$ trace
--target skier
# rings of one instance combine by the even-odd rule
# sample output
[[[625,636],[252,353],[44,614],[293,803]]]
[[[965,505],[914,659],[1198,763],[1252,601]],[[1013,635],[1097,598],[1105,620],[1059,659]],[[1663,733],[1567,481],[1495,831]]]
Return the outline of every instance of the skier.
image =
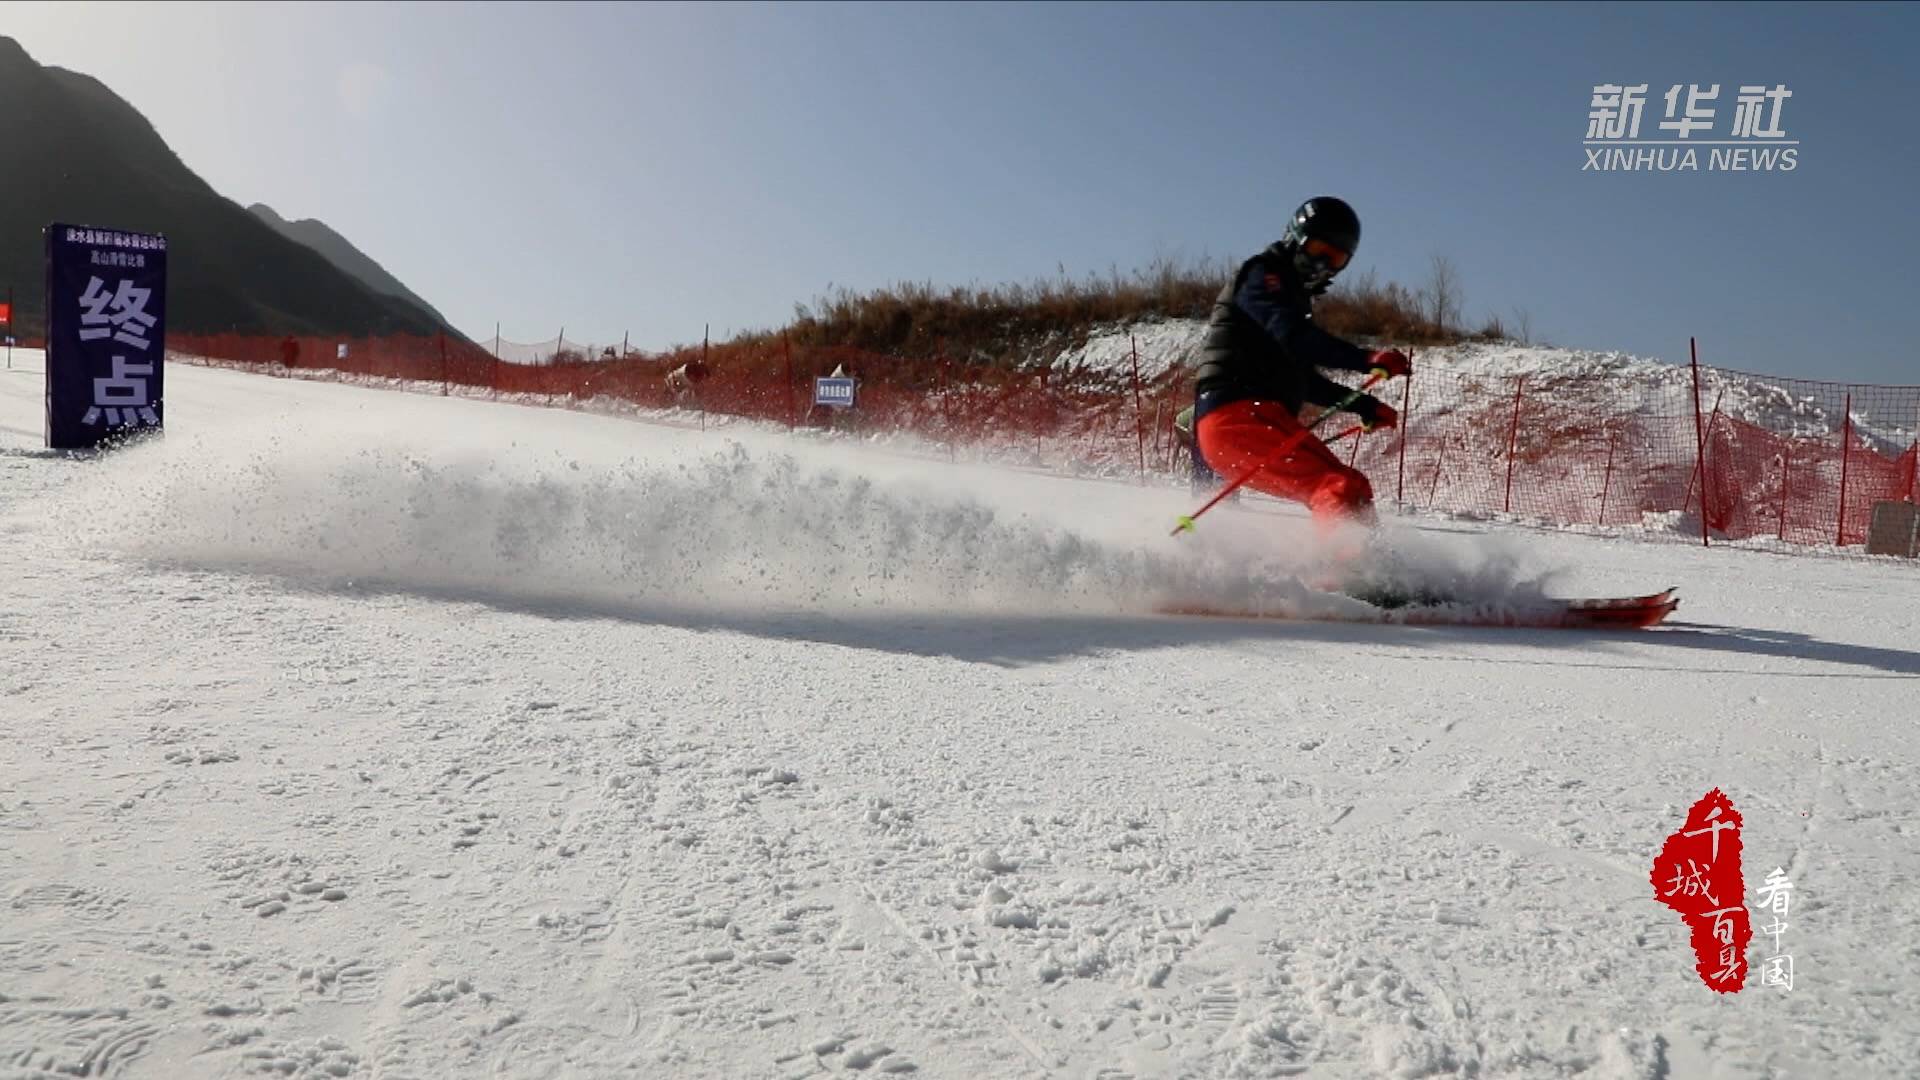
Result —
[[[1352,520],[1371,526],[1376,520],[1370,484],[1363,474],[1344,465],[1324,443],[1304,430],[1298,415],[1305,403],[1328,407],[1339,403],[1352,392],[1321,374],[1317,368],[1410,375],[1410,361],[1397,350],[1366,351],[1319,328],[1312,320],[1312,299],[1325,292],[1356,251],[1361,227],[1351,206],[1337,198],[1322,196],[1307,200],[1296,210],[1282,239],[1243,263],[1214,304],[1195,388],[1190,438],[1197,445],[1196,466],[1232,478],[1258,468],[1245,486],[1308,506],[1317,522],[1328,528]],[[1396,426],[1397,412],[1367,393],[1344,405],[1369,430]]]

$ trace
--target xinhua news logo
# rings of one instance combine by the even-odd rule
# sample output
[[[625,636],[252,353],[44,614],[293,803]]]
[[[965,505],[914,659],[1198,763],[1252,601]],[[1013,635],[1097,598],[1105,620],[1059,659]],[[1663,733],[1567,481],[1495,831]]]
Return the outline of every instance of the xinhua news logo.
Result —
[[[1721,100],[1721,85],[1673,84],[1659,99],[1664,102],[1664,117],[1649,138],[1641,139],[1642,120],[1648,100],[1649,83],[1636,85],[1604,84],[1593,86],[1584,150],[1586,160],[1581,171],[1626,172],[1702,171],[1737,172],[1790,172],[1797,168],[1799,140],[1791,139],[1782,124],[1783,104],[1794,95],[1786,86],[1741,85],[1733,96],[1732,120],[1724,131],[1716,127]]]

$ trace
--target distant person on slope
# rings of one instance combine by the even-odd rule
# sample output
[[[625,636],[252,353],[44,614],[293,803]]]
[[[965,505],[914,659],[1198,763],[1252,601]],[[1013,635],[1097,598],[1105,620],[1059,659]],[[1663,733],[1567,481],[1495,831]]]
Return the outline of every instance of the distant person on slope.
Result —
[[[1356,213],[1341,199],[1324,196],[1310,199],[1296,210],[1282,239],[1244,263],[1214,303],[1197,379],[1191,431],[1202,460],[1213,472],[1233,479],[1258,466],[1247,487],[1306,505],[1323,526],[1352,520],[1371,525],[1376,521],[1370,484],[1363,474],[1346,466],[1313,434],[1292,442],[1303,429],[1298,415],[1306,403],[1327,407],[1339,403],[1352,392],[1319,372],[1319,367],[1361,372],[1383,370],[1392,377],[1411,374],[1409,358],[1395,350],[1369,352],[1323,331],[1312,320],[1313,298],[1324,293],[1353,257],[1361,233]],[[1368,429],[1396,427],[1397,412],[1369,394],[1345,405]]]

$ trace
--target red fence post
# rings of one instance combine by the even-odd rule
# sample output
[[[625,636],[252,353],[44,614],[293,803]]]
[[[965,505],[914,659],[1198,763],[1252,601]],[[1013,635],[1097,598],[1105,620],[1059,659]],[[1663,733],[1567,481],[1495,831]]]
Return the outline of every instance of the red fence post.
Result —
[[[1603,489],[1596,525],[1605,526],[1605,512],[1610,491],[1610,482],[1613,465],[1616,440],[1616,433],[1610,424],[1607,428],[1608,436],[1608,448],[1603,483]]]
[[[1705,438],[1704,423],[1701,412],[1700,381],[1696,339],[1690,337],[1689,341],[1697,440],[1696,474],[1700,480],[1701,496],[1701,533],[1703,546],[1708,546],[1708,528],[1706,518],[1705,474],[1704,460],[1705,452]],[[1689,501],[1692,494],[1690,484]]]
[[[1843,447],[1839,500],[1839,520],[1836,532],[1836,546],[1845,546],[1845,517],[1847,510],[1846,500],[1850,458],[1851,428],[1851,395],[1850,390],[1845,399],[1845,414],[1842,437]]]
[[[1699,487],[1702,519],[1706,522],[1707,506],[1707,476],[1704,470],[1704,460],[1696,463],[1696,469],[1690,477],[1686,501],[1683,507],[1690,506],[1696,481]],[[1724,386],[1717,391],[1714,405],[1706,416],[1705,433],[1708,446],[1716,426],[1719,412],[1725,391]]]
[[[1410,370],[1403,384],[1403,398],[1400,419],[1400,435],[1396,503],[1404,505],[1404,487],[1407,443],[1411,417],[1410,400],[1410,390],[1412,375]],[[1414,349],[1409,347],[1408,354],[1410,364]]]
[[[1789,489],[1790,461],[1793,444],[1790,437],[1783,446],[1782,455],[1782,466],[1779,538],[1783,543],[1786,539],[1787,514],[1789,501],[1788,491]]]
[[[951,361],[945,354],[945,341],[941,345],[941,412],[949,449],[950,460],[957,460],[957,435],[953,412],[954,391],[952,386]]]
[[[783,333],[782,337],[787,387],[787,410],[790,433],[796,429],[796,417],[794,397],[795,384],[789,335]]]
[[[1032,423],[1035,462],[1039,463],[1045,460],[1042,448],[1041,424],[1053,415],[1044,371],[1038,376],[1038,391],[1035,396]]]
[[[1136,409],[1136,436],[1138,445],[1139,475],[1140,482],[1144,483],[1145,463],[1144,411],[1141,396],[1141,384],[1137,350],[1137,341],[1131,332],[1129,336],[1132,361],[1132,381],[1133,393]]]
[[[449,374],[447,348],[445,331],[441,330],[438,334],[438,345],[442,386],[442,396],[446,396],[449,392]]]
[[[1508,461],[1503,512],[1511,513],[1511,495],[1517,440],[1517,429],[1525,378],[1524,374],[1517,377],[1508,451]]]

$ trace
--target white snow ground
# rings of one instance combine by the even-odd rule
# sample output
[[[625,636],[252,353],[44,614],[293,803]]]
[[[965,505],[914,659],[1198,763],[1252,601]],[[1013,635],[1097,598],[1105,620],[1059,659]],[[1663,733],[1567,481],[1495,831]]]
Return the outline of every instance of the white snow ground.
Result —
[[[734,428],[704,433],[571,413],[173,366],[165,441],[91,460],[42,451],[39,357],[18,353],[0,394],[0,1076],[749,1077],[911,1073],[932,1077],[1314,1076],[1887,1077],[1920,1073],[1920,939],[1913,708],[1920,644],[1915,567],[1400,521],[1395,544],[1409,564],[1469,574],[1490,593],[1554,568],[1566,593],[1683,588],[1679,626],[1638,636],[1168,618],[1142,613],[1161,585],[1232,590],[1245,552],[1310,549],[1300,519],[1256,504],[1205,518],[1196,545],[1164,537],[1188,493],[909,458]],[[1795,987],[1716,996],[1699,983],[1681,923],[1652,898],[1650,860],[1692,802],[1717,785],[1744,812],[1747,885],[1784,865],[1798,890],[1781,949],[1795,957]]]

